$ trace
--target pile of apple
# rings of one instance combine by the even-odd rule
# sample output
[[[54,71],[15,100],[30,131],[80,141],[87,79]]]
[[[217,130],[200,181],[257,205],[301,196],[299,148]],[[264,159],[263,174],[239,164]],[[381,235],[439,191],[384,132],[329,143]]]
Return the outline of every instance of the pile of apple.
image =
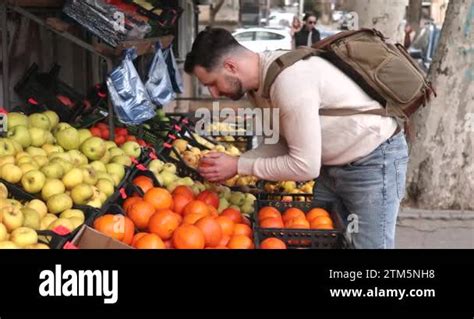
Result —
[[[118,127],[114,129],[114,137],[115,135],[114,141],[116,145],[121,146],[127,142],[137,142],[140,146],[145,147],[149,145],[143,139],[139,139],[134,136],[129,134],[127,128]],[[108,124],[104,123],[98,123],[90,128],[90,133],[91,131],[92,136],[99,137],[105,140],[110,140],[110,128]]]
[[[194,134],[197,142],[211,149],[212,150],[202,150],[196,147],[192,147],[189,142],[183,139],[176,139],[172,145],[174,148],[182,158],[186,165],[192,168],[197,169],[202,158],[211,151],[225,153],[232,156],[240,156],[240,151],[235,146],[231,145],[226,147],[222,145],[216,145],[204,139],[198,135]],[[236,175],[236,176],[226,181],[225,185],[229,187],[238,186],[253,186],[257,183],[257,178],[250,176],[242,176]],[[176,158],[172,152],[171,154],[172,157]]]
[[[315,184],[315,180],[307,182],[299,183],[293,181],[271,182],[266,182],[264,185],[264,191],[268,193],[283,193],[296,195],[301,194],[313,194],[313,189]],[[294,200],[304,202],[312,199],[311,197],[299,196],[285,196],[281,197],[269,197],[269,199],[281,200],[286,202]]]
[[[38,241],[43,238],[37,234],[37,230],[54,230],[61,226],[71,232],[84,223],[85,218],[84,211],[77,209],[68,209],[58,215],[49,213],[47,205],[42,200],[36,199],[30,201],[23,204],[19,201],[15,199],[9,198],[8,190],[4,184],[0,182],[0,249],[14,249],[18,248],[37,249],[49,249],[47,245]]]
[[[155,176],[161,185],[169,191],[172,192],[179,186],[187,186],[191,188],[196,195],[204,191],[211,191],[218,194],[219,198],[218,212],[220,213],[229,208],[233,208],[238,210],[244,215],[250,216],[254,211],[254,203],[256,198],[253,194],[233,191],[227,186],[209,183],[202,183],[197,181],[193,181],[190,177],[186,177],[182,178],[177,175],[177,169],[175,165],[171,163],[166,163],[158,159],[152,161],[148,164],[148,168]]]
[[[43,113],[36,113],[29,116],[19,113],[8,113],[8,138],[0,138],[0,178],[12,184],[19,184],[27,193],[34,194],[45,201],[49,213],[57,215],[73,208],[73,205],[85,205],[100,208],[114,192],[125,176],[126,172],[126,166],[132,166],[132,157],[137,158],[141,155],[141,147],[135,142],[127,142],[119,148],[113,141],[106,141],[98,137],[94,137],[88,129],[77,129],[66,123],[59,123],[58,115],[50,110]]]

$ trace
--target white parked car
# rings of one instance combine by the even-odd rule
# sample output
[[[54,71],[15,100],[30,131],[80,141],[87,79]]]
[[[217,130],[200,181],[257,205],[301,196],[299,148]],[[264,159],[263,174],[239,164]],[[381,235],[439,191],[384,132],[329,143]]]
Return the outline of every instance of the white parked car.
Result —
[[[249,28],[247,29],[240,29],[233,33],[233,35],[238,42],[245,47],[252,51],[257,52],[272,51],[280,49],[288,50],[292,50],[292,38],[290,34],[288,29],[281,29],[259,28]]]

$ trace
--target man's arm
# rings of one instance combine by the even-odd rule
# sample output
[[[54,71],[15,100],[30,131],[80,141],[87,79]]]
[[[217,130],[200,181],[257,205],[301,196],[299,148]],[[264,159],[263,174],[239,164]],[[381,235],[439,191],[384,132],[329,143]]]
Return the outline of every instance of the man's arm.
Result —
[[[273,180],[289,180],[304,181],[318,177],[321,165],[321,134],[319,112],[320,99],[317,82],[316,84],[312,75],[315,70],[307,70],[307,65],[302,61],[287,69],[280,74],[271,89],[271,98],[273,106],[280,108],[280,121],[281,135],[285,138],[287,146],[287,153],[276,156],[269,155],[259,158],[250,158],[244,155],[238,160],[238,173],[244,175],[253,175],[262,179]]]

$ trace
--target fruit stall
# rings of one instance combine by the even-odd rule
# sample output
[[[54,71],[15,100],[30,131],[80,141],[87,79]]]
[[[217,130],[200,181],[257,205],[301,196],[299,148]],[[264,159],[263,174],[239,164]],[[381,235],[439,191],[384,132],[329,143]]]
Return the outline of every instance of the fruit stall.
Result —
[[[256,146],[254,137],[243,134],[242,129],[225,123],[213,123],[208,130],[227,133],[221,135],[199,134],[192,113],[166,113],[158,100],[148,103],[144,109],[153,115],[139,121],[134,118],[148,112],[135,112],[132,117],[121,107],[109,79],[93,86],[86,95],[80,94],[58,78],[59,66],[53,66],[49,72],[41,72],[34,63],[14,87],[23,103],[2,110],[6,124],[0,138],[0,248],[51,249],[320,249],[351,248],[345,225],[339,214],[340,209],[331,203],[315,206],[313,199],[314,180],[299,184],[293,181],[274,182],[260,180],[253,176],[236,176],[220,184],[208,183],[198,172],[202,158],[211,152],[222,152],[236,157]],[[111,32],[106,29],[92,29],[91,22],[74,13],[86,9],[74,1],[80,7],[66,7],[64,11],[95,35],[106,40],[101,47],[93,47],[74,38],[65,31],[58,31],[58,26],[67,27],[57,21],[49,21],[48,28],[75,41],[95,54],[103,55],[111,62],[110,56],[133,47],[137,55],[149,53],[155,54],[153,66],[160,58],[170,78],[168,95],[173,98],[182,91],[172,51],[168,48],[166,59],[161,55],[165,49],[148,45],[157,39],[129,42],[120,34],[113,37],[94,33]],[[181,12],[161,10],[157,21],[163,16],[174,23]],[[144,15],[155,17],[157,8],[150,8]],[[144,90],[154,87],[149,78]],[[22,8],[15,7],[15,11],[29,15]],[[138,29],[142,20],[134,20]],[[163,90],[154,95],[162,98]],[[114,70],[120,69],[120,60]]]

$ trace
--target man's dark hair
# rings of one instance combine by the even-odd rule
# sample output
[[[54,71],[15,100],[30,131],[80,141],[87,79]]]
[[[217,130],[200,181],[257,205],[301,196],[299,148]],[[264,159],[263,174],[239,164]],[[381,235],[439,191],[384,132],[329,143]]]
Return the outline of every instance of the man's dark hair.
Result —
[[[189,74],[193,73],[194,68],[198,65],[204,67],[207,71],[211,71],[219,62],[221,58],[231,50],[242,47],[235,39],[230,32],[221,28],[209,28],[209,27],[199,33],[195,40],[191,51],[187,55],[184,67],[185,72]]]
[[[306,22],[310,17],[315,17],[317,21],[318,19],[318,14],[314,12],[307,12],[304,17],[303,20],[304,21]]]

